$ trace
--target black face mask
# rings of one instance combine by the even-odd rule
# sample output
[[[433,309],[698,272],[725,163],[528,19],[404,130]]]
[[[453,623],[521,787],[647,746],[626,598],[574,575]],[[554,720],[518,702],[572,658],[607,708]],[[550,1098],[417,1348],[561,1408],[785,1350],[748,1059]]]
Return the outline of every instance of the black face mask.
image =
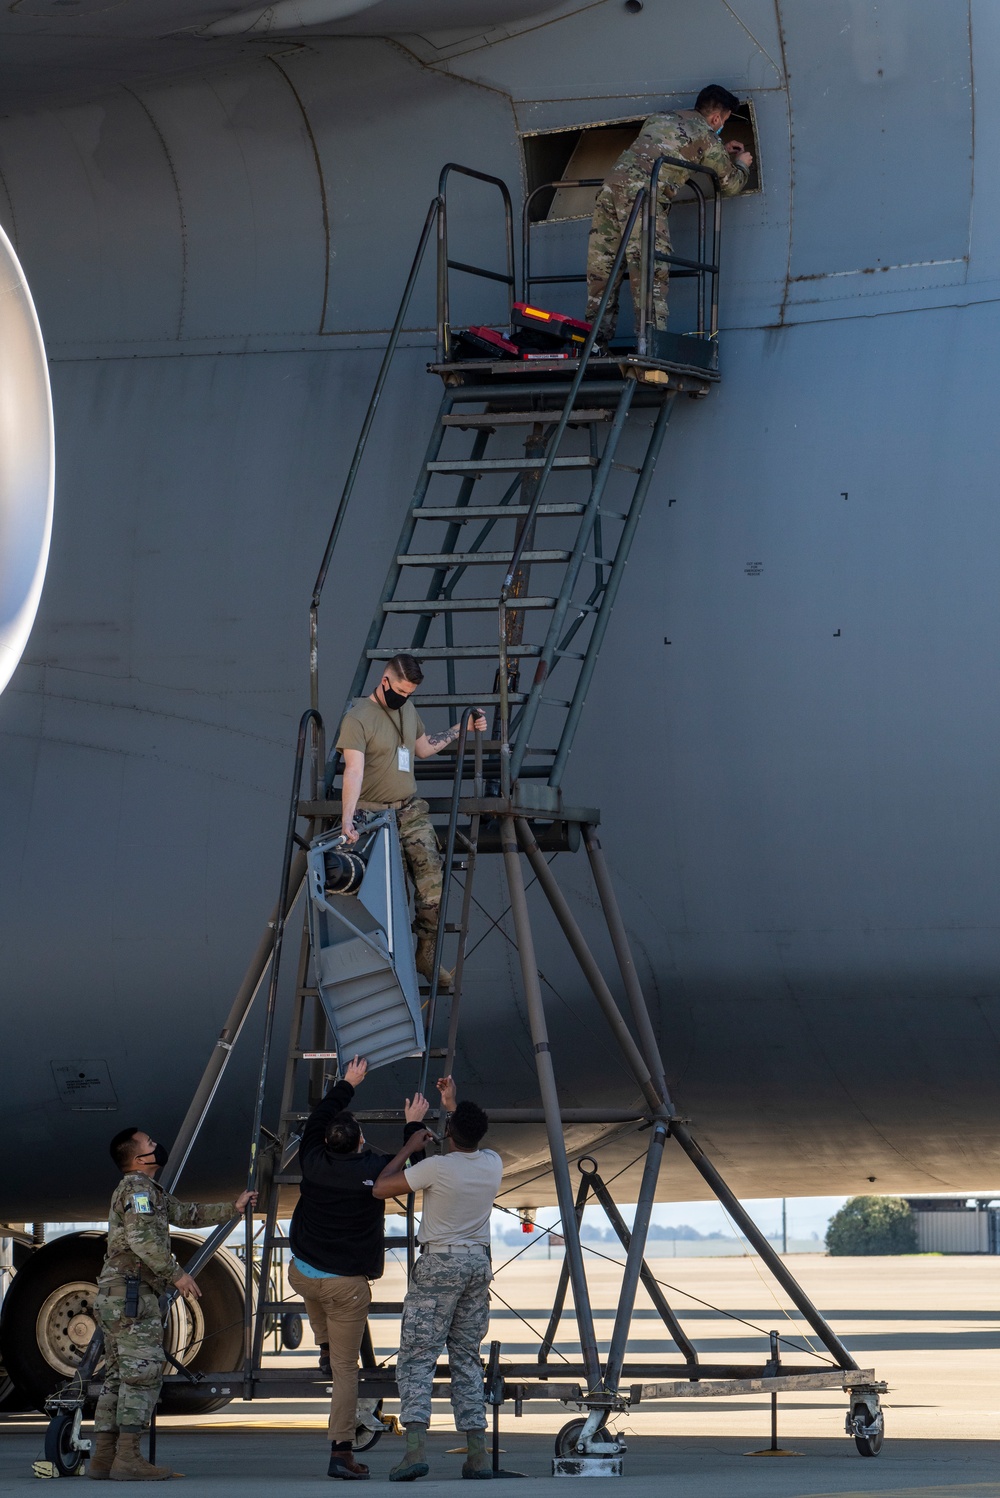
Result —
[[[382,689],[385,705],[389,708],[395,710],[401,709],[408,699],[408,695],[392,689],[386,682],[382,682]]]
[[[151,1153],[151,1157],[159,1171],[166,1165],[169,1155],[167,1148],[161,1143],[157,1143]],[[150,1159],[150,1153],[135,1157],[137,1161],[145,1163]]]

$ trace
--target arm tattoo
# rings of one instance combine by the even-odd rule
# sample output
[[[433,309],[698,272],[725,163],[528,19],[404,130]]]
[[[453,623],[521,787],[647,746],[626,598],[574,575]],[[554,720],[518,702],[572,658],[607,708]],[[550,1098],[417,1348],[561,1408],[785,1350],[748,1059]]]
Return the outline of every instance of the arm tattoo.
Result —
[[[446,731],[435,735],[428,735],[427,741],[433,750],[437,750],[452,742],[457,739],[460,731],[460,725],[456,724]]]

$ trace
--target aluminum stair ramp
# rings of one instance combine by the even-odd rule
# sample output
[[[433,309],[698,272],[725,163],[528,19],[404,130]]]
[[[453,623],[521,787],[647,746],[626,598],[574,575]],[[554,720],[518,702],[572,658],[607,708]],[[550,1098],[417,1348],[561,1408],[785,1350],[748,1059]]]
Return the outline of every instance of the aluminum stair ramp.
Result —
[[[424,1054],[424,1029],[407,899],[407,885],[394,815],[385,813],[367,826],[356,847],[366,865],[358,888],[346,893],[328,892],[328,856],[335,861],[346,845],[338,830],[314,839],[307,856],[307,889],[314,981],[342,1062],[358,1053],[367,1057],[370,1069]]]
[[[662,444],[676,392],[620,376],[586,382],[572,403],[569,380],[475,383],[447,387],[352,687],[352,697],[365,692],[371,674],[398,651],[419,657],[426,675],[419,697],[421,711],[438,707],[454,712],[472,701],[493,712],[494,738],[498,737],[501,702],[499,615],[502,611],[512,777],[528,776],[559,787]],[[450,778],[451,770],[420,765],[421,778]]]

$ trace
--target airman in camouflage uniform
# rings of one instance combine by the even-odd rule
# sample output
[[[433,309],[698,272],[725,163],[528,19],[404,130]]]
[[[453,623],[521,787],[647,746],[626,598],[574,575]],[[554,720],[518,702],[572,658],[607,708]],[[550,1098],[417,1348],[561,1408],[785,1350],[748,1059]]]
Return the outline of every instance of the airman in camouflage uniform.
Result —
[[[237,1201],[204,1205],[180,1202],[156,1183],[152,1175],[165,1161],[165,1151],[144,1133],[126,1129],[112,1141],[112,1154],[125,1173],[110,1202],[107,1254],[99,1276],[95,1315],[104,1337],[104,1380],[94,1415],[96,1439],[88,1476],[152,1481],[172,1476],[171,1469],[149,1466],[138,1451],[138,1438],[149,1425],[160,1391],[165,1360],[159,1296],[174,1286],[192,1297],[201,1293],[171,1252],[169,1226],[198,1227],[223,1223],[239,1215],[255,1194],[244,1193]]]
[[[455,1429],[464,1432],[485,1427],[483,1372],[480,1351],[488,1330],[490,1310],[489,1287],[493,1276],[487,1249],[471,1247],[464,1251],[421,1254],[414,1267],[405,1299],[397,1367],[397,1378],[403,1421],[430,1425],[433,1375],[441,1348],[447,1346]]]
[[[422,1253],[412,1272],[404,1304],[396,1372],[402,1422],[406,1430],[406,1451],[388,1474],[391,1482],[410,1482],[428,1474],[426,1438],[431,1416],[432,1385],[438,1355],[447,1346],[455,1426],[466,1437],[466,1458],[462,1468],[462,1478],[491,1479],[493,1474],[485,1442],[486,1415],[480,1347],[488,1332],[491,1273],[489,1221],[504,1169],[499,1154],[480,1145],[490,1123],[485,1112],[470,1100],[458,1101],[454,1079],[450,1075],[437,1080],[443,1113],[447,1114],[442,1155],[420,1158],[425,1143],[433,1136],[424,1131],[416,1132],[377,1177],[372,1194],[383,1200],[419,1189],[423,1194],[419,1239]],[[428,1102],[419,1095],[407,1102],[408,1118],[423,1118]]]
[[[357,842],[358,830],[379,813],[392,809],[396,814],[401,847],[414,887],[414,927],[417,937],[416,968],[426,979],[431,979],[443,884],[442,860],[436,834],[429,818],[429,803],[416,796],[415,761],[435,755],[458,738],[459,724],[437,734],[428,734],[411,699],[424,675],[415,657],[400,653],[386,662],[381,681],[373,693],[352,703],[341,723],[337,743],[345,762],[342,797],[342,828],[349,843]],[[453,975],[442,968],[438,975],[439,988],[450,988]],[[485,732],[485,715],[477,713],[468,726]]]
[[[419,943],[430,943],[432,950],[436,935],[443,889],[443,866],[438,838],[429,818],[429,803],[424,799],[411,797],[397,805],[396,814],[400,845],[414,888],[414,929]],[[379,811],[363,809],[355,813],[355,826],[362,827],[379,815]]]
[[[716,133],[739,102],[726,91],[712,85],[700,93],[696,109],[648,117],[634,143],[622,153],[597,196],[588,246],[586,319],[594,321],[638,190],[649,185],[652,168],[659,157],[669,155],[709,168],[718,174],[723,195],[734,196],[746,187],[752,158],[737,141],[723,145]],[[682,168],[665,165],[660,169],[654,248],[657,254],[670,254],[669,208],[688,176]],[[641,288],[642,235],[640,215],[626,248],[626,258],[638,329]],[[653,314],[656,329],[666,328],[669,264],[656,260],[653,276]],[[605,344],[613,337],[617,325],[621,272],[609,298],[599,337]],[[723,99],[732,101],[724,108]]]

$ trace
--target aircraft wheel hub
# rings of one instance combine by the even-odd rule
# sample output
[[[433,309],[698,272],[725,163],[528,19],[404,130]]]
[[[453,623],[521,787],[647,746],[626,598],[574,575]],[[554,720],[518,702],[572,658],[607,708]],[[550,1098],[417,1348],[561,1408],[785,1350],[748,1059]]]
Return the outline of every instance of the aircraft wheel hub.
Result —
[[[67,1377],[74,1373],[96,1327],[93,1311],[93,1305],[97,1295],[97,1285],[85,1282],[71,1282],[60,1286],[47,1297],[39,1311],[36,1323],[36,1335],[39,1348],[48,1363]]]

